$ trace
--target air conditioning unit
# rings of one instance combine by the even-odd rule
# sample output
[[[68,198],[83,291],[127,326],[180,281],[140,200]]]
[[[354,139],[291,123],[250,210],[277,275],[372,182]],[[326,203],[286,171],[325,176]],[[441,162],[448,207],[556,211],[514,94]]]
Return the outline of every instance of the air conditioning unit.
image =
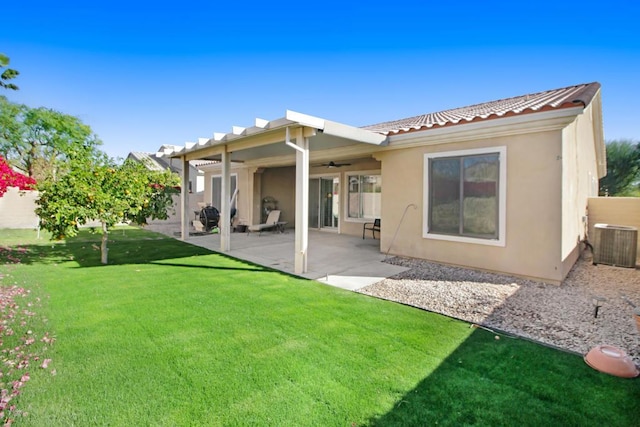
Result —
[[[636,227],[625,226],[604,224],[595,224],[594,229],[595,233],[594,240],[594,251],[593,264],[605,264],[623,267],[635,268],[636,264],[637,246],[637,241],[638,231]]]

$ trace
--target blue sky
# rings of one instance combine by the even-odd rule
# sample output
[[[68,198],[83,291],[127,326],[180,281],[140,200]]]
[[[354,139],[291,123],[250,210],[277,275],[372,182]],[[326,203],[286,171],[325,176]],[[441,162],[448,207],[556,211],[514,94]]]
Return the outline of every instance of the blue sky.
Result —
[[[506,1],[462,2],[395,1],[358,3],[345,1],[301,2],[150,2],[142,1],[44,2],[24,0],[5,3],[0,20],[0,51],[11,57],[11,66],[20,71],[18,92],[3,92],[11,101],[52,108],[81,118],[103,140],[103,150],[113,157],[124,157],[131,151],[156,151],[163,143],[180,145],[217,132],[229,132],[232,125],[251,126],[255,117],[270,119],[283,117],[287,109],[359,126],[523,94],[594,81],[602,83],[605,139],[640,138],[640,36],[637,30],[640,4],[628,0],[591,3],[587,1]]]

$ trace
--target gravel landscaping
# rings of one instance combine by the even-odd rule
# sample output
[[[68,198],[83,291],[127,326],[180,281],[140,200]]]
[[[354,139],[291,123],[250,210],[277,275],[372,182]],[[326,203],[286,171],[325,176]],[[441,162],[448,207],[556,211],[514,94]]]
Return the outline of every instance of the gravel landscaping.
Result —
[[[417,307],[467,321],[496,331],[500,331],[584,355],[595,345],[608,344],[624,349],[640,366],[640,333],[633,316],[634,310],[627,300],[640,307],[640,270],[592,264],[589,256],[579,260],[561,285],[554,285],[503,275],[443,265],[415,259],[393,258],[387,262],[411,268],[410,270],[361,289],[357,292]],[[596,301],[600,307],[595,317]]]

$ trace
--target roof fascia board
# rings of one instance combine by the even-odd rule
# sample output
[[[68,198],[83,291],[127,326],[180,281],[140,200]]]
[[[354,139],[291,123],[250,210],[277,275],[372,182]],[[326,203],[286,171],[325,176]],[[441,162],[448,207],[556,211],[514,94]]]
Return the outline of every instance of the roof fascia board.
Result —
[[[321,118],[308,115],[289,110],[286,110],[285,118],[293,122],[296,122],[301,125],[315,128],[321,130],[323,130],[325,126],[325,120]]]
[[[343,138],[363,143],[377,145],[383,145],[387,140],[387,136],[364,129],[351,126],[340,123],[326,120],[328,121],[325,121],[324,134]]]
[[[511,135],[531,133],[562,129],[575,120],[576,116],[583,112],[584,107],[580,106],[530,114],[481,121],[473,123],[461,124],[449,127],[435,128],[395,135],[390,135],[388,149],[397,149],[428,144],[438,144],[449,143],[506,136]]]
[[[606,156],[606,146],[604,137],[603,126],[602,107],[601,92],[598,90],[592,101],[587,108],[592,109],[592,119],[594,138],[595,151],[598,168],[598,178],[600,179],[607,175]]]

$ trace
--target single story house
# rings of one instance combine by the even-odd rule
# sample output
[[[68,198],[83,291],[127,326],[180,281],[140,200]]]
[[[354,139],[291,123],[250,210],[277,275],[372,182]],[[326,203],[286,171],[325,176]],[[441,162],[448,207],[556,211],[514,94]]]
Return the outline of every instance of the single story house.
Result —
[[[196,159],[217,161],[205,169],[205,200],[221,210],[221,251],[229,250],[231,236],[227,212],[231,212],[232,195],[237,195],[233,202],[238,214],[235,218],[247,224],[262,223],[268,210],[281,210],[280,220],[295,228],[295,272],[300,274],[307,271],[308,229],[361,236],[364,223],[381,217],[380,250],[386,253],[560,283],[577,260],[587,229],[587,199],[598,194],[598,180],[606,174],[606,154],[602,127],[601,84],[588,83],[361,127],[356,127],[291,111],[276,120],[256,119],[253,127],[238,127],[162,153],[185,163]],[[189,215],[182,215],[182,238],[188,239]],[[181,177],[184,183],[190,179],[185,166]],[[181,204],[188,206],[188,194],[183,191]]]

